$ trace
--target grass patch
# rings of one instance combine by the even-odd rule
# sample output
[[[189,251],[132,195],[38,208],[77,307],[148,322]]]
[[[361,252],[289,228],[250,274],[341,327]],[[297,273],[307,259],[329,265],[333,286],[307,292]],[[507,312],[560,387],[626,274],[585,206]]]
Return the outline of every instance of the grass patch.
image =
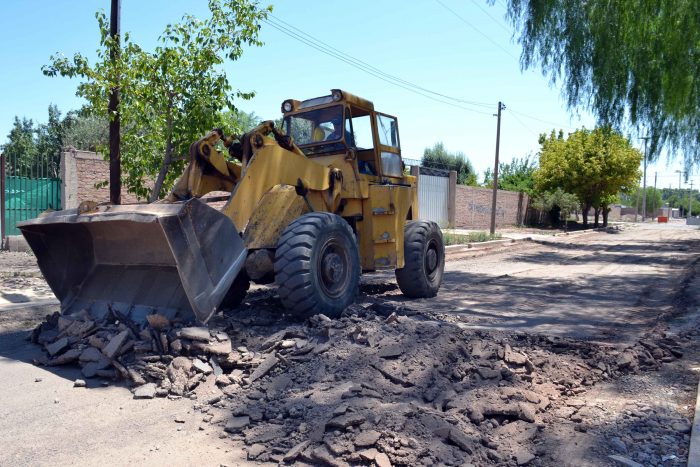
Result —
[[[459,234],[451,232],[444,232],[443,236],[445,246],[463,244],[484,242],[501,239],[502,237],[500,233],[496,233],[492,235],[488,232],[484,231],[479,231],[475,232],[471,232],[467,234]]]

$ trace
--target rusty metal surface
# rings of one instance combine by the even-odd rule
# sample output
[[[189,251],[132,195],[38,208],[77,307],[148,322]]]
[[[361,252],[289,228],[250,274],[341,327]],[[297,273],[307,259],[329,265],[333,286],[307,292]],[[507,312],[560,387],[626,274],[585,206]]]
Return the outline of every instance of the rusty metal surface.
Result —
[[[247,251],[231,220],[216,210],[196,199],[181,203],[128,206],[103,206],[92,212],[80,214],[75,210],[60,211],[23,223],[19,227],[37,257],[39,267],[61,304],[63,311],[68,314],[86,309],[98,317],[112,307],[138,321],[155,312],[164,314],[172,319],[208,321],[219,305],[231,284],[244,265]]]

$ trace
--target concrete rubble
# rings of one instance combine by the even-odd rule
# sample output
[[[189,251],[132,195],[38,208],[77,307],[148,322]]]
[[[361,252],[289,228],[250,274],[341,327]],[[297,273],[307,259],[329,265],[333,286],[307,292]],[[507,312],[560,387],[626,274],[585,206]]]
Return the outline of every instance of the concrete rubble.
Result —
[[[46,349],[46,356],[34,363],[46,365],[78,364],[85,379],[103,378],[128,381],[137,400],[159,397],[191,398],[199,430],[211,429],[247,445],[247,459],[264,462],[336,465],[551,465],[544,435],[550,425],[563,424],[585,432],[589,421],[606,415],[599,409],[577,401],[594,384],[658,366],[683,356],[681,338],[654,334],[626,348],[608,347],[570,339],[465,330],[446,322],[414,318],[415,313],[398,303],[354,304],[336,321],[319,314],[303,322],[281,315],[273,296],[263,294],[258,303],[214,319],[208,327],[191,327],[154,315],[140,325],[110,314],[99,322],[86,312],[69,316],[51,315],[30,335],[32,340]],[[612,421],[609,452],[628,459],[633,433],[617,430]],[[657,429],[671,443],[688,435],[689,422],[678,418]],[[646,453],[650,461],[666,454],[652,450]]]

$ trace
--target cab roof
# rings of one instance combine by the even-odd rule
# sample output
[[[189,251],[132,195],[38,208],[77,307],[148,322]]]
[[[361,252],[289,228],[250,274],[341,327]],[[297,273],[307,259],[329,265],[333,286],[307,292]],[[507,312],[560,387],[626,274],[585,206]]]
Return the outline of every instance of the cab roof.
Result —
[[[374,104],[368,100],[339,89],[332,89],[330,95],[322,96],[300,101],[291,99],[285,100],[282,104],[282,113],[288,113],[313,108],[325,106],[330,104],[345,103],[354,105],[370,111],[374,111]],[[284,108],[287,106],[288,110]]]

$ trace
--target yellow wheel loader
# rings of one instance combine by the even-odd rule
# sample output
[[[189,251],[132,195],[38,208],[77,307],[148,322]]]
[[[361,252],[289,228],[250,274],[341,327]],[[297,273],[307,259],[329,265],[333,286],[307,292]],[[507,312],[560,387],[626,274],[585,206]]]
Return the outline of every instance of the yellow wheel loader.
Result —
[[[282,103],[283,129],[268,121],[239,137],[226,136],[217,129],[191,145],[188,165],[167,198],[152,204],[102,206],[83,202],[78,209],[57,211],[19,225],[37,258],[38,264],[66,314],[87,310],[98,320],[115,311],[137,322],[144,322],[148,314],[160,313],[176,321],[196,319],[205,324],[218,309],[239,305],[251,283],[276,283],[283,306],[300,317],[321,313],[336,317],[356,298],[361,272],[395,268],[399,288],[408,297],[433,297],[439,291],[444,269],[444,247],[441,231],[434,222],[418,220],[417,178],[406,174],[401,155],[397,118],[374,111],[374,103],[335,88],[329,95],[302,101],[288,99]],[[210,194],[223,191],[228,193],[222,198]]]

